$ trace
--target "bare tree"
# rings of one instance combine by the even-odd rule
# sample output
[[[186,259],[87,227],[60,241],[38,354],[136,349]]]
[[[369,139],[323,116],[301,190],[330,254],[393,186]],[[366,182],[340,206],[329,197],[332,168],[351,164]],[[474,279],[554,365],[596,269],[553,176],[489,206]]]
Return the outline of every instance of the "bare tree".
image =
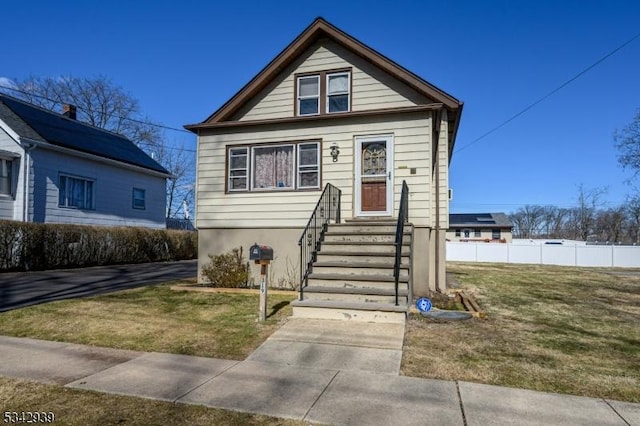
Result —
[[[517,238],[535,238],[540,236],[541,229],[544,222],[544,208],[536,205],[525,205],[510,216],[510,218],[514,224],[514,233]]]
[[[586,242],[590,235],[594,232],[596,215],[597,211],[601,204],[601,198],[606,192],[606,188],[602,188],[586,189],[582,183],[578,186],[577,207],[570,210],[569,219],[569,229],[571,234],[571,238],[579,239]]]
[[[625,221],[625,214],[624,207],[621,206],[604,210],[599,210],[596,214],[594,229],[594,233],[599,241],[615,243],[620,243],[623,237],[623,233]]]
[[[184,211],[185,202],[189,205],[193,205],[194,194],[195,170],[195,161],[194,154],[186,150],[184,146],[175,147],[157,146],[152,148],[154,156],[168,170],[172,173],[172,177],[167,184],[167,205],[166,218],[176,218],[182,212],[182,218],[189,219],[189,213]]]
[[[624,208],[626,221],[625,220],[626,237],[627,241],[634,244],[640,244],[640,191],[636,191],[636,195],[628,197]]]
[[[630,124],[625,127],[621,130],[616,130],[613,137],[616,147],[619,151],[619,155],[618,159],[621,165],[634,171],[634,177],[637,177],[640,172],[640,107],[636,112],[636,114]]]
[[[12,95],[50,110],[59,110],[62,104],[71,104],[77,106],[77,116],[79,120],[124,136],[137,144],[142,143],[157,145],[161,143],[162,135],[158,127],[142,114],[138,100],[104,76],[99,76],[95,78],[82,78],[67,76],[58,78],[29,77],[23,80],[14,80],[15,90],[10,91]]]

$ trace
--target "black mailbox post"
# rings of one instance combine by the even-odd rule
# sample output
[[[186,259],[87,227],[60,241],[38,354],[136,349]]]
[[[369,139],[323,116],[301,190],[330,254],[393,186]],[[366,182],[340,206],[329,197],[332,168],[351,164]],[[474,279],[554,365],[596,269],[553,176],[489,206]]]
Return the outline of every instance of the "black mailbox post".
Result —
[[[260,300],[259,321],[266,321],[266,310],[268,270],[268,266],[274,258],[273,253],[273,248],[266,245],[259,245],[255,242],[249,251],[249,259],[254,261],[256,265],[260,263],[261,267],[260,274],[261,274],[260,295]]]

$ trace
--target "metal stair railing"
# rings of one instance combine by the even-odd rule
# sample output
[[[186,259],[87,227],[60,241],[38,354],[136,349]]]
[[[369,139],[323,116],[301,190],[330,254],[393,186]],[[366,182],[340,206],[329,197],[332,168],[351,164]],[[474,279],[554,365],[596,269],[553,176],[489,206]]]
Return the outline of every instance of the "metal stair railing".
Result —
[[[311,272],[325,234],[331,221],[335,223],[340,223],[341,194],[341,190],[329,183],[327,183],[305,228],[299,240],[298,244],[300,247],[300,277],[299,300],[303,300],[303,293],[304,289],[308,284],[308,277]]]
[[[395,293],[395,305],[398,306],[399,292],[399,284],[400,268],[402,256],[402,249],[404,233],[404,227],[408,220],[408,201],[409,189],[406,181],[403,181],[396,229],[395,240],[395,250],[396,248],[394,267]],[[409,297],[411,297],[411,289],[409,289]],[[408,303],[412,303],[410,299]],[[411,285],[410,281],[408,285]]]

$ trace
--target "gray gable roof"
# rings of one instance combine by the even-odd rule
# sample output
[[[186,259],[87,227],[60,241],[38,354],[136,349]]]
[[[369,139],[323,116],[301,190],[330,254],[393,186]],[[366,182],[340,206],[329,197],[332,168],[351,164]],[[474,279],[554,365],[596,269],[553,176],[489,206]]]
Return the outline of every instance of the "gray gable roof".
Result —
[[[462,214],[449,214],[449,227],[459,227],[463,226],[472,227],[480,227],[503,228],[507,227],[512,228],[513,226],[507,215],[503,213],[466,213]]]
[[[137,166],[169,175],[167,170],[128,139],[122,136],[78,121],[0,93],[0,118],[20,136],[41,142],[45,141],[51,144]]]

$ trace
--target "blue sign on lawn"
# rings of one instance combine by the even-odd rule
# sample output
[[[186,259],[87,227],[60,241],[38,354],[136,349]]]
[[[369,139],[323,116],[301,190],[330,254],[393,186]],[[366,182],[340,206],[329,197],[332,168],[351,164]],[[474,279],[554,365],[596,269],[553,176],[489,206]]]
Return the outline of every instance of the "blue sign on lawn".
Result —
[[[425,297],[424,297],[417,299],[416,305],[417,309],[421,312],[427,312],[431,310],[432,308],[432,303],[430,299]]]

